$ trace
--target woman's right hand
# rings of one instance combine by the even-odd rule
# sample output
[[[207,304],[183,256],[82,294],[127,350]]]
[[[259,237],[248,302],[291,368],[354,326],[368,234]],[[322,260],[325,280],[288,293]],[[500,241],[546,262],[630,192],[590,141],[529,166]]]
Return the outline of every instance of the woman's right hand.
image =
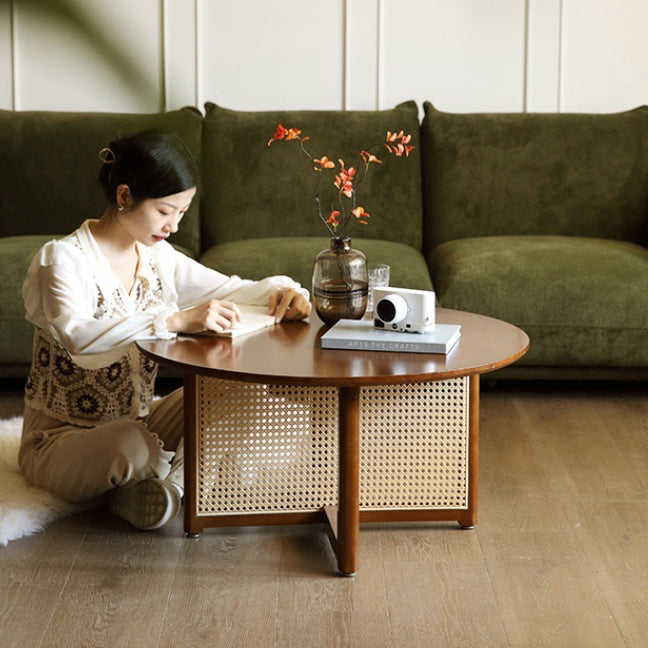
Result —
[[[241,313],[236,304],[227,301],[211,300],[203,304],[183,311],[176,312],[167,319],[167,329],[171,332],[197,333],[206,330],[220,332],[230,328],[241,319]]]

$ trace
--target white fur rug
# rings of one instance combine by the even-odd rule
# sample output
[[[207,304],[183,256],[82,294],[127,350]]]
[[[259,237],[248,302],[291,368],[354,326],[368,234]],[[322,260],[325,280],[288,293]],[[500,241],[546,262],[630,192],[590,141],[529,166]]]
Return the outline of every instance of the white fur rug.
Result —
[[[18,466],[18,451],[22,426],[22,417],[16,417],[0,421],[0,545],[6,546],[9,541],[41,531],[45,526],[55,520],[77,511],[78,507],[62,500],[47,491],[30,486],[20,472]]]

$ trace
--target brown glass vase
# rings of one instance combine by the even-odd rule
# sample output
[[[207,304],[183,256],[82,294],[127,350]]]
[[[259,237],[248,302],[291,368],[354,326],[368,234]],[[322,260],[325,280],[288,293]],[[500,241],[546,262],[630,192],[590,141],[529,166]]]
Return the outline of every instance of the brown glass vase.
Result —
[[[314,307],[322,322],[331,325],[342,319],[360,319],[365,314],[368,292],[368,284],[366,256],[361,252],[352,248],[350,240],[333,238],[329,248],[319,253],[315,260],[312,285]]]

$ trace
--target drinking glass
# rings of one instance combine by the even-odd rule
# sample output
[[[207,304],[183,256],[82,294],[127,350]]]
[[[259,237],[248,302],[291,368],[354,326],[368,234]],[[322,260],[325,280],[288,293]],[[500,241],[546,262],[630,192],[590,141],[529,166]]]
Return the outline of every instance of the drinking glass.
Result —
[[[378,287],[385,287],[389,286],[390,276],[390,265],[379,263],[381,264],[368,264],[367,273],[368,271],[368,297],[366,313],[368,314],[372,314],[374,305],[373,294],[373,288]]]

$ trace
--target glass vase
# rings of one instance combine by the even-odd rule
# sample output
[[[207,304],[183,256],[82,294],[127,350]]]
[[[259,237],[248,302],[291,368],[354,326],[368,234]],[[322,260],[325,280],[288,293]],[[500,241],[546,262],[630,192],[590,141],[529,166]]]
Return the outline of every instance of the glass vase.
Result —
[[[367,264],[366,257],[361,251],[352,248],[350,240],[333,238],[329,248],[319,253],[315,260],[312,285],[314,307],[322,322],[331,325],[342,319],[362,319],[366,309],[368,292]]]

